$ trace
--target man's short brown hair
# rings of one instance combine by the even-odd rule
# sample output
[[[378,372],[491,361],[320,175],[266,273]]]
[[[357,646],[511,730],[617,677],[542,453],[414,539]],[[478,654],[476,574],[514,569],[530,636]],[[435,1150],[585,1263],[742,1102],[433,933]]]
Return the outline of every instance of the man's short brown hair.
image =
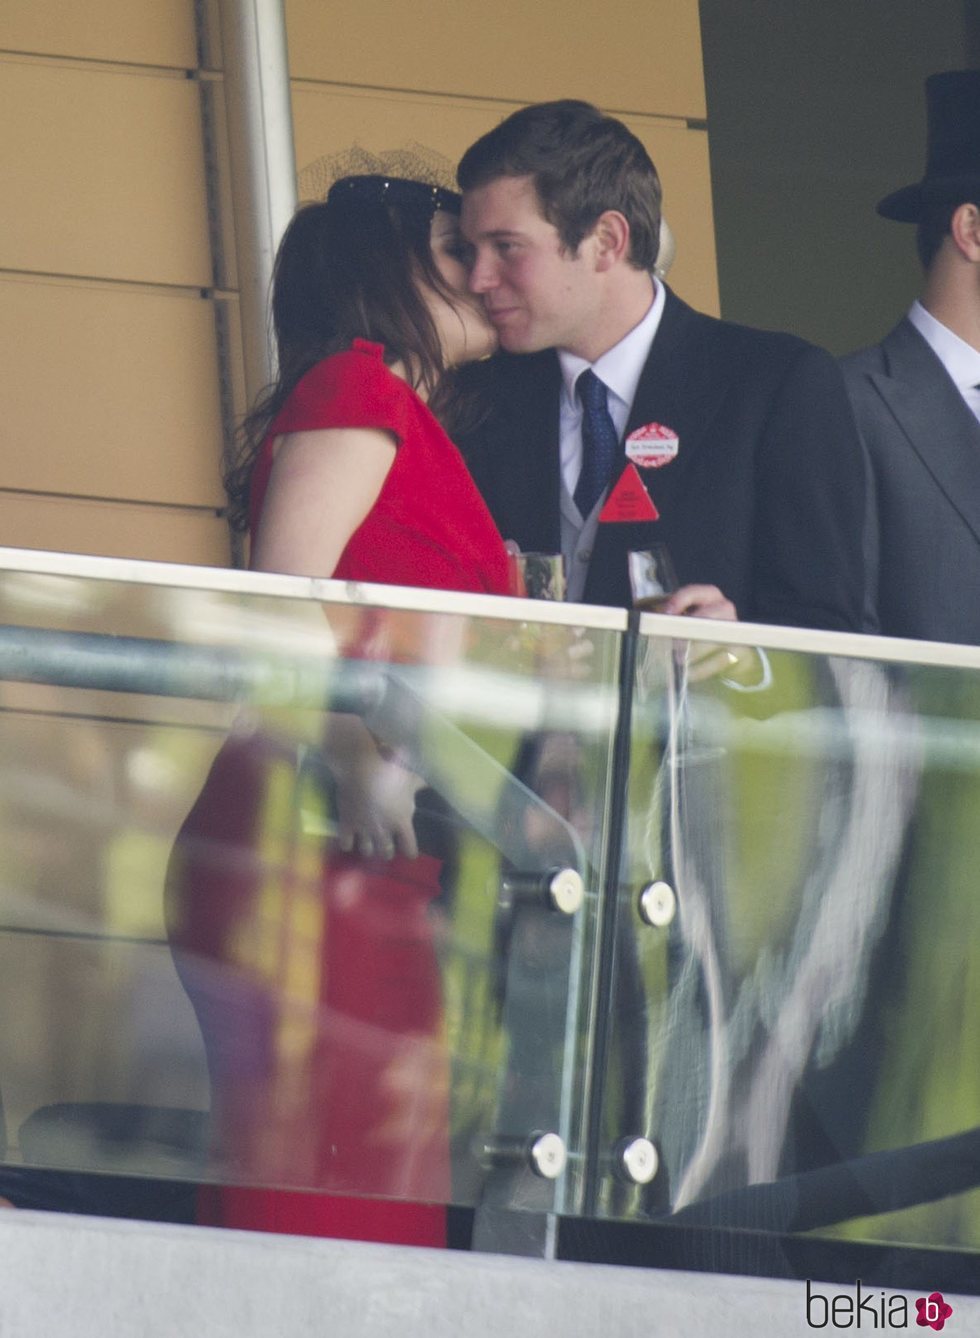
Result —
[[[607,209],[622,212],[630,227],[629,263],[637,269],[652,271],[658,255],[662,189],[657,172],[641,141],[621,122],[583,101],[563,100],[532,105],[517,111],[474,143],[461,158],[457,174],[461,190],[470,191],[502,177],[533,177],[543,216],[557,229],[563,246],[574,252]]]

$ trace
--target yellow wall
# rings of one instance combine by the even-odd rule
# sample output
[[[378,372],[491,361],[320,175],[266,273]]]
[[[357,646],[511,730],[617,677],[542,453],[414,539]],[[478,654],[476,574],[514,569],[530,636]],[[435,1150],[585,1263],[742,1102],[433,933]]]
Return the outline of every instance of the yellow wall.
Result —
[[[0,458],[0,543],[213,564],[231,560],[219,473],[227,410],[243,411],[220,80],[200,69],[193,0],[43,0],[6,0],[0,11],[0,354],[7,445]],[[321,0],[286,0],[298,168],[357,143],[375,151],[418,141],[455,159],[470,142],[523,102],[558,96],[583,96],[621,115],[648,146],[664,179],[666,212],[679,243],[671,282],[686,299],[709,312],[718,308],[697,0],[651,0],[642,8],[620,0],[530,6],[510,0],[490,10],[461,0],[431,0],[422,7],[370,0],[339,10]],[[202,98],[211,98],[215,129],[211,192],[208,188]],[[219,330],[226,330],[230,358],[219,359]],[[203,7],[212,24],[216,5]]]
[[[339,23],[336,8],[316,0],[286,0],[297,166],[300,173],[318,157],[338,152],[355,142],[376,152],[415,140],[455,159],[477,137],[523,103],[561,97],[584,97],[621,117],[646,145],[662,177],[666,213],[679,244],[671,283],[684,298],[700,309],[717,314],[718,296],[705,117],[705,99],[697,0],[580,0],[572,6],[552,0],[504,0],[491,7],[468,0],[428,0],[425,5],[398,5],[389,0],[364,0],[346,8]]]
[[[193,0],[161,5],[155,0],[44,0],[7,0],[0,10],[0,338],[6,446],[0,458],[0,541],[7,544],[219,564],[229,561],[227,526],[215,512],[223,501],[219,479],[222,425],[199,84],[187,74],[197,66]]]

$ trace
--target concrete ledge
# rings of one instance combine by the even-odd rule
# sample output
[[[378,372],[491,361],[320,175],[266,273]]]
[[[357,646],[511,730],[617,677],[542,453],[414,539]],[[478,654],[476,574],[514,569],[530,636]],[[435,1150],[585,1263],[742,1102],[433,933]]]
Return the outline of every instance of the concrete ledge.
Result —
[[[27,1212],[0,1212],[0,1335],[5,1338],[271,1338],[539,1338],[554,1333],[566,1338],[650,1338],[659,1335],[735,1338],[809,1333],[803,1283],[530,1260]],[[950,1336],[980,1332],[980,1299],[946,1296],[955,1309],[946,1329]],[[909,1332],[933,1332],[915,1327],[914,1293],[908,1293]],[[843,1288],[820,1284],[822,1294],[842,1293]],[[859,1327],[875,1328],[867,1317]]]

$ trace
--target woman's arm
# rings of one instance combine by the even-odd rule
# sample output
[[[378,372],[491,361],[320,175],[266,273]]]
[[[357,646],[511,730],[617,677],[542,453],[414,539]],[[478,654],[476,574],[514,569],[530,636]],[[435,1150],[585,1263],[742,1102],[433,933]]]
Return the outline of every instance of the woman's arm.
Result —
[[[251,567],[256,570],[317,577],[331,577],[345,547],[374,504],[395,459],[396,443],[389,433],[380,429],[334,428],[291,433],[279,439],[251,557]]]
[[[307,576],[331,577],[347,543],[375,503],[395,458],[396,446],[392,436],[383,430],[349,428],[306,431],[285,435],[279,441],[265,496],[251,563],[252,569]],[[412,823],[415,795],[422,781],[382,755],[366,726],[356,716],[329,714],[322,741],[323,757],[337,782],[338,834],[341,849],[389,857],[399,852],[413,858],[418,853]]]

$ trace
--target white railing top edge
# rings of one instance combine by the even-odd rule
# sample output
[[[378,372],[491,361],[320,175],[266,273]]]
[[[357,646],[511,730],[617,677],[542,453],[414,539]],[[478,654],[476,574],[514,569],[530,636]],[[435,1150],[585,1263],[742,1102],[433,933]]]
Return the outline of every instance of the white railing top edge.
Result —
[[[513,599],[509,597],[258,572],[239,569],[187,565],[125,558],[114,558],[31,549],[0,547],[0,570],[122,582],[324,602],[382,606],[391,608],[551,623],[623,632],[628,624],[626,611],[614,608]]]
[[[255,572],[245,570],[0,546],[0,572],[17,572],[279,598],[386,607],[408,611],[435,612],[512,621],[544,623],[618,632],[627,629],[627,611],[611,607],[526,600],[506,597]],[[900,663],[980,670],[980,647],[766,624],[730,623],[646,613],[640,618],[640,634],[681,640],[757,646],[772,650]]]

